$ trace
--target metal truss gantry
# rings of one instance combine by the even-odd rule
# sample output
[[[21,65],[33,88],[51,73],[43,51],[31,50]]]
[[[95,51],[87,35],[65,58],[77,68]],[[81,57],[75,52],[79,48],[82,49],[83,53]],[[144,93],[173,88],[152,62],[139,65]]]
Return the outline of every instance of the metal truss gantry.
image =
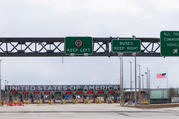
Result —
[[[70,55],[66,55],[64,51],[64,39],[66,38],[58,37],[49,38],[47,37],[43,38],[41,37],[35,38],[31,38],[29,37],[25,38],[19,37],[21,38],[0,38],[0,56],[6,57],[15,56],[32,56],[43,56],[41,57],[48,56],[68,56]],[[111,43],[112,39],[118,39],[115,37],[94,37],[93,40],[93,54],[88,56],[109,56],[107,57],[114,56],[118,56],[118,54],[116,53],[112,53],[111,48]],[[158,38],[141,38],[139,37],[135,39],[140,39],[141,41],[141,52],[136,54],[138,55],[136,56],[159,57],[161,56],[160,51],[160,39]],[[124,53],[123,56],[133,56],[133,54],[131,53]],[[132,38],[126,37],[119,37],[119,41],[121,39],[131,39],[132,41]]]

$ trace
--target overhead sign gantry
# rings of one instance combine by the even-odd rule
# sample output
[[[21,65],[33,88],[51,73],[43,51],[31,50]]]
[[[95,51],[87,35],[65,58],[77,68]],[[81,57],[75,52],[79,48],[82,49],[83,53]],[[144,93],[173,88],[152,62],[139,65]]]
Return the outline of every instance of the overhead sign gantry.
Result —
[[[84,55],[80,55],[83,53],[71,52],[67,52],[71,50],[68,50],[65,54],[65,38],[59,37],[52,37],[54,38],[48,37],[35,37],[37,38],[31,37],[5,37],[1,37],[0,40],[0,56],[9,57],[9,56],[14,57],[12,56],[20,57],[24,57],[31,56],[35,57],[38,56],[42,57],[53,56],[71,56],[70,53],[75,54],[75,56],[86,56],[84,52]],[[107,57],[114,56],[118,56],[118,53],[116,53],[112,52],[112,47],[111,49],[112,41],[113,39],[117,39],[117,37],[92,37],[92,54],[91,52],[91,48],[89,49],[88,56],[109,56]],[[136,37],[136,39],[140,39],[141,43],[140,48],[141,46],[141,52],[136,54],[138,55],[137,56],[157,57],[161,57],[160,50],[160,38],[150,38]],[[76,44],[76,47],[83,47],[80,42],[82,41],[84,43],[82,40],[75,40]],[[119,37],[119,39],[128,40],[133,40],[133,38],[129,37]],[[133,56],[132,53],[123,53],[123,56]],[[89,46],[84,46],[87,48],[91,47],[91,45]]]

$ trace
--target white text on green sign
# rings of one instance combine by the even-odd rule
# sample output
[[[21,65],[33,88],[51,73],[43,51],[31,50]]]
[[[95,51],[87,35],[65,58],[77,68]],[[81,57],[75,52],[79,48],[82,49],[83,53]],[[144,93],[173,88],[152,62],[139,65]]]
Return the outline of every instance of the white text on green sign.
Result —
[[[162,31],[160,35],[161,47],[161,55],[164,56],[179,56],[179,31]]]
[[[92,45],[92,37],[66,37],[65,40],[65,51],[66,55],[71,55],[71,54],[75,55],[79,55],[92,54],[93,50]]]
[[[127,53],[134,52],[140,52],[141,48],[141,41],[139,40],[112,40],[112,52],[129,52]]]

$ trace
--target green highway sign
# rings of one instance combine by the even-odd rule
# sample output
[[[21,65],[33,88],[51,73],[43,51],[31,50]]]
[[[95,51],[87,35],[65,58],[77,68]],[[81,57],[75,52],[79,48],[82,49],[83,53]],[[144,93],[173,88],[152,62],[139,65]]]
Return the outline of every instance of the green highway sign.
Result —
[[[164,56],[179,56],[179,31],[162,31],[160,34],[160,38],[161,50],[160,48],[161,52],[161,55]]]
[[[139,40],[122,40],[118,39],[120,40],[112,40],[112,52],[117,53],[121,52],[123,53],[127,52],[125,53],[140,52],[141,50],[141,41]]]
[[[85,55],[92,54],[93,50],[93,42],[92,37],[66,37],[65,40],[65,51],[66,55]]]

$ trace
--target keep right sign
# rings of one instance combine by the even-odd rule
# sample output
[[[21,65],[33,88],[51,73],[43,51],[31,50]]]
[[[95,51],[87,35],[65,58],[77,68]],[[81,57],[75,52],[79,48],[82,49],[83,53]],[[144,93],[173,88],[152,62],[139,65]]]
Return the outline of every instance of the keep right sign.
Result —
[[[161,55],[164,56],[179,56],[179,31],[163,31],[160,33],[160,37],[161,51]]]

